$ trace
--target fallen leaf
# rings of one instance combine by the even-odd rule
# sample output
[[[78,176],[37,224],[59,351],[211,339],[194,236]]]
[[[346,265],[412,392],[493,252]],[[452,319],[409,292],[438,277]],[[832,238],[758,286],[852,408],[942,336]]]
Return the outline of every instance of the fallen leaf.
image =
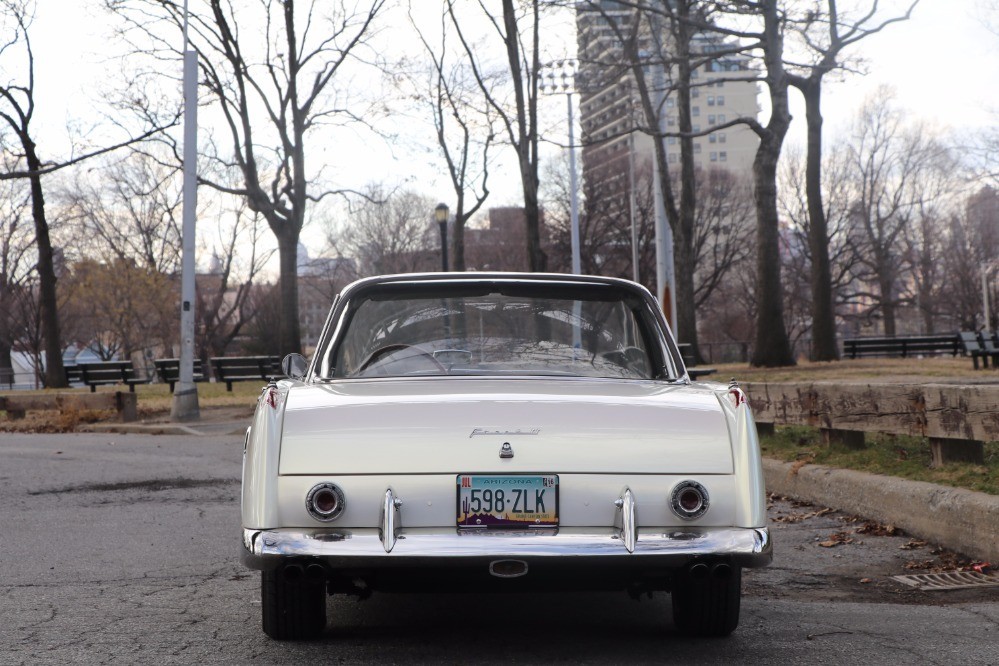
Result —
[[[831,535],[828,540],[820,542],[818,546],[829,548],[844,544],[849,544],[854,543],[854,539],[846,534],[845,532],[838,532]]]
[[[924,547],[928,544],[926,541],[915,539],[910,539],[907,543],[899,547],[900,550],[911,550]]]
[[[902,533],[896,526],[888,524],[881,524],[869,521],[854,530],[857,534],[869,534],[873,536],[897,536]]]
[[[862,578],[859,582],[862,584],[868,584],[874,582],[874,579],[870,578]]]

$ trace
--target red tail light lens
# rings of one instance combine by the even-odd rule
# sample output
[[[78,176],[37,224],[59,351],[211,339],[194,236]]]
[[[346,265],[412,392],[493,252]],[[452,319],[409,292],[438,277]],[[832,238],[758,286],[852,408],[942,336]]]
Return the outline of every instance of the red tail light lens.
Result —
[[[333,521],[341,515],[345,507],[345,503],[343,491],[333,483],[326,482],[315,485],[311,488],[306,499],[306,507],[310,515],[316,519],[325,522]]]
[[[709,509],[709,497],[705,487],[696,481],[686,480],[676,485],[671,492],[670,505],[674,514],[683,519],[690,520],[700,517]]]

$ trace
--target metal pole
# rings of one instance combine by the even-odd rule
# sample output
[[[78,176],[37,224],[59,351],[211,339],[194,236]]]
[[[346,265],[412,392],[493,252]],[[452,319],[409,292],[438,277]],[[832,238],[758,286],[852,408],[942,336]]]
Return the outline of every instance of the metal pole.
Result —
[[[631,235],[633,275],[633,281],[640,282],[639,252],[638,243],[638,236],[636,216],[636,211],[637,207],[635,185],[635,157],[634,134],[629,137],[629,210],[631,225]]]
[[[569,149],[570,189],[571,215],[571,236],[572,272],[577,275],[581,273],[580,235],[578,209],[578,189],[574,140],[574,123],[572,97],[572,91],[566,93],[567,100]]]
[[[677,335],[676,315],[675,278],[673,259],[673,234],[667,218],[660,179],[664,178],[659,169],[658,160],[654,159],[656,228],[657,292],[660,303],[674,336]],[[665,65],[656,68],[655,86],[656,86],[658,116],[657,121],[658,134],[652,139],[663,144],[663,150],[667,150],[664,140],[664,119],[662,113],[664,107]]]
[[[193,375],[194,344],[195,252],[196,209],[197,107],[197,81],[198,75],[197,54],[189,49],[187,0],[184,2],[184,41],[183,78],[184,112],[183,222],[179,377],[174,392],[170,419],[177,421],[197,420],[200,416],[197,390]]]
[[[448,257],[447,234],[447,218],[439,222],[441,238],[442,272],[448,272]]]
[[[989,331],[991,315],[990,310],[988,287],[987,272],[988,264],[983,262],[981,270],[982,292],[984,308],[984,328],[983,332],[986,338],[990,335]]]

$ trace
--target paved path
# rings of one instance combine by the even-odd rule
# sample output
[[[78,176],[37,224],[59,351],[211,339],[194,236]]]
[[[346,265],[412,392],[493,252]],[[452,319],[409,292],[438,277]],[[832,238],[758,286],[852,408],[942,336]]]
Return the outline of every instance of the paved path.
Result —
[[[774,567],[747,574],[742,624],[734,636],[726,640],[700,641],[676,637],[671,628],[668,595],[635,603],[623,594],[524,595],[378,595],[363,603],[337,598],[331,601],[331,629],[322,641],[294,644],[272,642],[259,631],[259,575],[240,568],[237,555],[240,436],[196,437],[111,434],[0,435],[0,664],[405,662],[582,663],[663,662],[720,663],[901,663],[978,664],[999,663],[999,590],[920,594],[895,584],[887,576],[904,572],[905,562],[934,559],[929,547],[901,550],[909,538],[861,535],[842,516],[780,501],[771,507],[778,554]],[[817,545],[839,531],[855,542],[828,549]],[[524,617],[521,626],[496,625],[493,617]]]

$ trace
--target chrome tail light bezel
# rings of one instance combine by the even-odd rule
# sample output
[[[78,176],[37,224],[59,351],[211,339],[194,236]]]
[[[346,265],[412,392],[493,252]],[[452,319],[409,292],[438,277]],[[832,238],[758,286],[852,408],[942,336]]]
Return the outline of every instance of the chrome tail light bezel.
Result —
[[[686,480],[678,483],[674,486],[670,493],[670,508],[676,516],[684,520],[694,520],[701,517],[708,511],[710,504],[710,498],[708,492],[704,486],[696,481],[690,480]],[[682,501],[684,494],[691,492],[696,493],[699,497],[699,501],[696,507],[691,510],[684,508]]]
[[[330,522],[334,521],[341,516],[345,508],[345,497],[341,488],[332,482],[325,482],[314,485],[307,494],[305,505],[308,512],[313,518],[322,522]],[[327,493],[331,494],[334,501],[334,507],[327,511],[321,509],[318,505],[318,499]]]

